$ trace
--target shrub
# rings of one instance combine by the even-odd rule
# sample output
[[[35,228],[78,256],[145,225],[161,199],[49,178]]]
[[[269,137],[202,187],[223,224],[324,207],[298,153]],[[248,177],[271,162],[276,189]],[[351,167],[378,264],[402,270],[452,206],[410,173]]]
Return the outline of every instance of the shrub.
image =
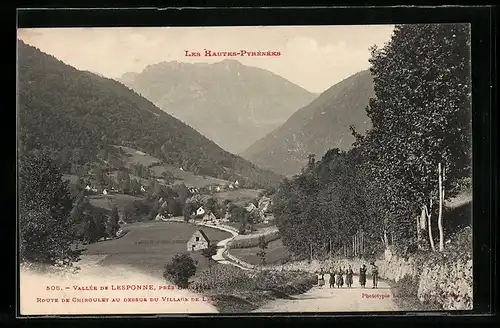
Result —
[[[172,258],[171,262],[165,266],[165,271],[163,277],[168,281],[175,283],[178,287],[183,288],[187,288],[189,284],[189,279],[196,273],[196,269],[197,261],[193,260],[191,256],[187,253],[181,253],[176,255]]]
[[[192,285],[192,288],[199,291],[208,290],[224,290],[225,292],[237,290],[250,290],[254,288],[254,281],[245,271],[230,265],[217,265],[209,269],[207,269],[201,272],[195,281]]]
[[[217,254],[217,249],[215,245],[210,245],[209,247],[202,250],[202,255],[206,258],[210,268],[211,261],[213,256]]]
[[[414,298],[418,294],[418,290],[419,284],[418,278],[413,277],[409,275],[406,275],[394,284],[393,291],[393,295],[394,297],[405,298],[405,297]]]

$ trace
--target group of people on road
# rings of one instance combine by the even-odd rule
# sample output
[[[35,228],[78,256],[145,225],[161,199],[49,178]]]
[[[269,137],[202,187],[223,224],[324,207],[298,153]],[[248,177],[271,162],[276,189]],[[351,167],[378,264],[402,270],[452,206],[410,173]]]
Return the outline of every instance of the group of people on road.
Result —
[[[346,270],[342,267],[336,269],[332,267],[329,271],[330,278],[329,279],[329,284],[330,288],[335,288],[336,285],[338,289],[339,288],[343,288],[344,282],[348,288],[351,288],[353,283],[353,277],[354,273],[351,266],[350,264]],[[362,288],[366,288],[366,277],[367,269],[365,263],[360,267],[359,274],[359,283]],[[372,270],[372,276],[373,284],[372,288],[378,288],[378,268],[373,261],[371,262]],[[319,272],[318,279],[318,285],[321,287],[325,285],[325,280],[324,275],[326,274],[324,269],[322,267]]]

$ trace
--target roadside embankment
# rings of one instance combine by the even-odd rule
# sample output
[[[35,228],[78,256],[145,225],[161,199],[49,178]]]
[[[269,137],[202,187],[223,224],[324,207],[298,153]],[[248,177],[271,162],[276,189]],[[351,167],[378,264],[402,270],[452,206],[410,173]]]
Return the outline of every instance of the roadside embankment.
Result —
[[[191,285],[190,289],[214,300],[214,304],[220,313],[248,313],[258,308],[268,302],[278,299],[290,299],[294,295],[300,294],[305,292],[312,288],[317,282],[316,275],[305,272],[297,272],[287,271],[277,272],[266,270],[257,272],[241,270],[233,266],[222,265],[218,265],[208,269],[204,270]]]

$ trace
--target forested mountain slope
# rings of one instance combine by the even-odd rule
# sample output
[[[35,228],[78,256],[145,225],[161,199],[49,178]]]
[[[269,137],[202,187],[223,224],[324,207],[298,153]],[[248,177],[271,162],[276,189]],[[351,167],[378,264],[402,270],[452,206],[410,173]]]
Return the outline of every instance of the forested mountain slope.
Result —
[[[280,181],[281,177],[272,172],[263,170],[241,158],[225,151],[193,129],[156,107],[152,103],[117,81],[101,77],[95,74],[78,70],[18,40],[18,88],[19,139],[21,150],[28,151],[35,149],[48,148],[56,155],[63,153],[65,157],[63,161],[81,164],[94,160],[99,148],[104,145],[117,144],[132,147],[154,155],[164,161],[202,174],[233,181],[237,179],[248,186],[266,186]]]

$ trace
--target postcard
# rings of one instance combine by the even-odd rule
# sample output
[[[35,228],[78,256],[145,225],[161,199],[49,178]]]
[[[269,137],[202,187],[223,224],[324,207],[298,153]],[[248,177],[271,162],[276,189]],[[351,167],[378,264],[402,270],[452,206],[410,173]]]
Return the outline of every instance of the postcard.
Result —
[[[20,308],[21,316],[60,315],[315,313],[472,310],[472,270],[471,71],[470,28],[468,24],[193,27],[19,28],[17,41],[18,103],[18,160]]]

